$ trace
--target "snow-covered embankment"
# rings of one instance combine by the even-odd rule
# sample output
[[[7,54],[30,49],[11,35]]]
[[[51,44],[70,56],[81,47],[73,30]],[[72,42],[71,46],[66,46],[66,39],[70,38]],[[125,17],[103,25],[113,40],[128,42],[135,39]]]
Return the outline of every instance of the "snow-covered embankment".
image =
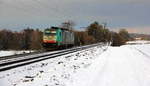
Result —
[[[75,80],[76,75],[75,77],[74,75],[87,68],[94,62],[100,53],[105,52],[103,51],[106,47],[107,46],[102,47],[98,46],[99,47],[92,48],[74,53],[63,56],[62,56],[39,62],[29,65],[21,67],[20,67],[10,70],[2,72],[0,72],[0,86],[71,86]]]
[[[150,86],[150,44],[144,44],[142,45],[126,45],[119,47],[109,47],[107,51],[101,54],[89,68],[85,69],[85,72],[81,71],[81,73],[76,75],[77,77],[78,75],[78,80],[77,78],[72,86]]]

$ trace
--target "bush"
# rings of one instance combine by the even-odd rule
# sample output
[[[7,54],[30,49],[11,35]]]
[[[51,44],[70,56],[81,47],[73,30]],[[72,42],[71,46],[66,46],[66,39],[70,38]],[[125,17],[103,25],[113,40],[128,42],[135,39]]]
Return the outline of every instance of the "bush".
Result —
[[[112,35],[112,46],[120,46],[125,44],[125,40],[124,39],[120,34],[113,32]]]

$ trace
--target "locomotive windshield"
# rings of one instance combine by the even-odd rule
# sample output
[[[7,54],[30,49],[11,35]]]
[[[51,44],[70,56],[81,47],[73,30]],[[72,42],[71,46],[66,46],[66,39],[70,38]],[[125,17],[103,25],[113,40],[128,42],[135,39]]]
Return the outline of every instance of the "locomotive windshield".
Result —
[[[52,30],[45,30],[45,33],[43,34],[47,35],[52,36],[56,35],[56,31]]]

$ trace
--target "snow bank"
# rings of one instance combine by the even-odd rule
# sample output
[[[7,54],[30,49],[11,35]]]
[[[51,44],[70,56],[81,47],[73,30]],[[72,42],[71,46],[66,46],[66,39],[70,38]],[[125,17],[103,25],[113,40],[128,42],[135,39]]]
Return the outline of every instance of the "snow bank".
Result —
[[[76,79],[73,85],[70,86],[150,86],[150,48],[150,44],[145,44],[143,45],[126,45],[119,47],[109,47],[108,50],[100,55],[99,56],[91,66],[83,71],[79,71],[81,72],[75,75],[79,77],[74,78]]]
[[[87,68],[92,64],[99,54],[103,52],[106,48],[107,47],[99,47],[92,48],[74,53],[51,59],[39,62],[25,66],[2,72],[0,74],[0,86],[72,86],[72,83],[75,82],[74,75],[75,74],[82,70]]]
[[[33,51],[0,51],[0,57],[13,55],[20,54],[28,53],[35,52]]]
[[[138,40],[136,41],[129,41],[125,43],[127,44],[150,44],[150,41],[142,40]]]

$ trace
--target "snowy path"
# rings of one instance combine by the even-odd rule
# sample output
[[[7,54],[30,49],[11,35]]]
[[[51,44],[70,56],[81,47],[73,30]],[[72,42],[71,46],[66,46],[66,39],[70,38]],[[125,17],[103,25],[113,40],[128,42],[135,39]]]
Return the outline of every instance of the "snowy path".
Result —
[[[79,74],[80,78],[81,77],[74,85],[75,86],[150,86],[150,57],[147,55],[150,53],[146,52],[143,51],[147,51],[146,50],[150,52],[150,47],[147,47],[143,49],[142,50],[143,46],[139,46],[137,47],[137,46],[125,45],[126,46],[116,47],[110,47],[106,52],[99,56],[98,60],[87,70],[91,70],[85,74]],[[136,46],[139,50],[136,49]],[[85,82],[80,82],[80,81],[84,81]],[[147,49],[149,48],[149,50]],[[140,52],[141,51],[143,52]],[[143,54],[144,53],[146,54]]]

